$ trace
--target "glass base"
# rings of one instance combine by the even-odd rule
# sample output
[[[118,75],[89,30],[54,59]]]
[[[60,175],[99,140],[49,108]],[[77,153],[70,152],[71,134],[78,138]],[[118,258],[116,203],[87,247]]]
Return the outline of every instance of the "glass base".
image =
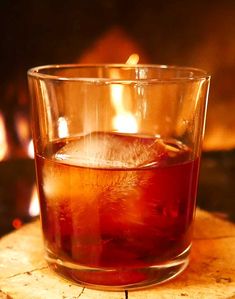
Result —
[[[64,261],[54,256],[51,252],[47,252],[45,257],[51,269],[68,280],[85,287],[102,290],[120,291],[127,290],[135,290],[163,283],[179,275],[187,267],[189,260],[190,245],[185,251],[173,259],[163,264],[137,268],[120,268],[116,269],[98,268],[90,268]]]

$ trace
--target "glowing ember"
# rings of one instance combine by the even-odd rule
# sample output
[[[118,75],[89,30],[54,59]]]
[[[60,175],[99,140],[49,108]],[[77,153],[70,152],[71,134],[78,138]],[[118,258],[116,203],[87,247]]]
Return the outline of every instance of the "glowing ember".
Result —
[[[0,161],[5,159],[7,157],[8,153],[8,146],[7,141],[6,130],[4,118],[1,112],[0,115]]]
[[[17,218],[16,218],[12,221],[12,225],[15,229],[19,229],[22,225],[22,223],[21,219]]]
[[[40,211],[38,196],[36,185],[33,186],[33,187],[30,203],[29,210],[29,214],[31,217],[35,217],[39,215]]]

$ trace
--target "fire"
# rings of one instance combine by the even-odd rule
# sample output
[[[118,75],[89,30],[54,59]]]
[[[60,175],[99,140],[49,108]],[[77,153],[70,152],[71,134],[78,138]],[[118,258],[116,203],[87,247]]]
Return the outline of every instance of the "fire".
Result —
[[[39,200],[37,191],[36,184],[34,184],[32,190],[30,199],[30,203],[28,212],[31,217],[35,217],[39,215],[40,211],[39,204]],[[34,158],[34,149],[33,140],[31,139],[28,145],[28,157],[32,159]]]
[[[30,199],[30,203],[28,211],[29,215],[29,216],[34,217],[38,216],[40,212],[39,201],[36,184],[34,184],[32,190]],[[28,144],[28,157],[32,159],[34,159],[34,147],[33,140],[31,139]]]
[[[113,126],[116,131],[124,133],[136,133],[138,130],[138,125],[135,116],[129,111],[125,108],[124,101],[124,86],[120,84],[113,84],[111,87],[111,95],[113,106],[115,110],[115,115],[113,119]],[[135,54],[131,54],[126,63],[126,64],[130,65],[134,65],[138,63],[139,59],[139,55],[134,53]],[[128,102],[128,99],[126,94],[125,99],[125,101]],[[115,73],[112,74],[115,75]]]
[[[28,158],[29,156],[32,160],[34,157],[34,149],[33,140],[31,139],[28,144],[28,152],[27,150],[28,154]]]
[[[24,114],[18,113],[15,115],[15,119],[16,129],[17,135],[20,142],[24,151],[24,154],[27,154],[28,152],[29,143],[30,137],[29,123],[28,119]]]
[[[138,64],[139,60],[139,55],[135,53],[134,53],[130,55],[126,62],[126,64],[130,65],[134,65]]]
[[[59,117],[58,122],[58,134],[60,138],[64,138],[68,136],[69,135],[68,128],[68,124],[66,119],[64,118],[66,117]]]
[[[31,195],[29,208],[28,212],[31,217],[35,217],[39,215],[40,211],[38,194],[37,191],[36,184],[34,184]],[[64,117],[60,117],[58,120],[58,136],[61,138],[67,137],[69,133],[68,130],[68,126],[67,121]],[[28,148],[27,153],[28,151],[28,157],[32,159],[34,158],[34,147],[32,138],[28,144]]]
[[[29,215],[32,217],[38,216],[40,212],[40,210],[38,196],[36,185],[34,185],[32,191],[31,199],[30,202],[29,211]]]
[[[8,146],[7,141],[6,130],[4,118],[1,112],[0,115],[0,161],[5,159],[7,157],[8,153]]]

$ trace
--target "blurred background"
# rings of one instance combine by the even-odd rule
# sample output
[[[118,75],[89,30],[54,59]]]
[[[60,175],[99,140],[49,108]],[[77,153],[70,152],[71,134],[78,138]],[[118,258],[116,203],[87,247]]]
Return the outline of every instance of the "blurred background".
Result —
[[[235,1],[203,0],[194,1],[182,0],[174,1],[144,0],[100,0],[54,1],[24,0],[18,1],[0,0],[0,24],[1,32],[0,55],[1,62],[0,81],[0,229],[0,236],[20,226],[38,215],[37,196],[35,185],[33,153],[31,138],[29,108],[30,101],[28,92],[26,71],[33,66],[60,63],[125,63],[129,56],[136,52],[139,56],[139,63],[163,64],[193,66],[205,69],[212,75],[205,141],[203,147],[203,151],[198,200],[198,205],[217,214],[218,216],[235,221],[235,189],[234,185],[235,173],[235,7]]]

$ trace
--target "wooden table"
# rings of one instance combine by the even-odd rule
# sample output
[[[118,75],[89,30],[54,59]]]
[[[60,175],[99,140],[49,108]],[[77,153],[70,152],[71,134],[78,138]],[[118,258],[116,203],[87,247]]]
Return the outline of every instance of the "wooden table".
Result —
[[[43,258],[43,250],[40,226],[39,221],[26,225],[22,228],[6,236],[0,240],[0,298],[33,299],[115,299],[160,299],[193,298],[198,299],[235,298],[235,225],[217,218],[206,212],[197,209],[193,247],[191,257],[191,263],[185,272],[170,282],[151,288],[139,291],[119,292],[106,292],[93,290],[74,285],[64,280],[52,272],[47,266]]]

